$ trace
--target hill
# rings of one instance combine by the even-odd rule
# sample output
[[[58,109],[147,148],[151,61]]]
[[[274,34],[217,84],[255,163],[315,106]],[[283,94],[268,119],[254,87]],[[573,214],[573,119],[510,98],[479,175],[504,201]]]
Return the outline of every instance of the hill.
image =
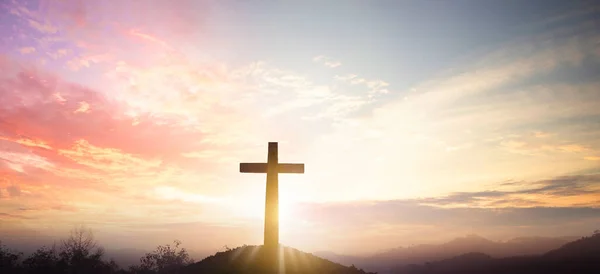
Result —
[[[544,257],[551,259],[569,258],[576,257],[592,257],[598,259],[600,262],[600,233],[596,233],[589,237],[584,237],[578,240],[568,243],[564,245],[560,248],[546,253]]]
[[[475,274],[479,273],[486,274],[539,274],[561,274],[574,273],[585,274],[600,273],[600,233],[590,237],[586,237],[564,245],[543,255],[533,256],[520,256],[496,259],[481,253],[470,253],[448,259],[435,262],[430,262],[420,265],[415,264],[397,267],[390,273],[401,274],[414,274],[469,273]]]
[[[368,274],[368,273],[353,266],[344,266],[302,251],[288,247],[281,247],[279,251],[279,267],[273,267],[277,264],[271,258],[266,249],[261,246],[243,246],[223,252],[219,252],[197,263],[191,264],[184,269],[183,273],[209,273],[213,274],[226,273],[284,273],[288,274],[313,273],[350,274]]]

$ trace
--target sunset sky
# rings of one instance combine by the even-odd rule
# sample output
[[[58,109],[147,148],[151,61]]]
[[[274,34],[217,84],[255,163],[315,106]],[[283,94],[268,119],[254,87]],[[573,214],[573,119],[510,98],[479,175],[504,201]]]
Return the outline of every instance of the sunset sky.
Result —
[[[149,248],[178,239],[189,249],[218,250],[224,245],[262,244],[265,180],[263,174],[239,174],[239,162],[266,162],[268,141],[279,141],[279,161],[306,163],[305,174],[280,175],[281,243],[306,251],[329,250],[350,255],[412,244],[438,242],[473,233],[498,241],[519,236],[587,236],[600,227],[600,5],[592,1],[462,1],[140,1],[30,1],[0,0],[0,239],[16,242],[37,241],[64,236],[73,226],[84,225],[92,229],[103,246],[114,248]]]

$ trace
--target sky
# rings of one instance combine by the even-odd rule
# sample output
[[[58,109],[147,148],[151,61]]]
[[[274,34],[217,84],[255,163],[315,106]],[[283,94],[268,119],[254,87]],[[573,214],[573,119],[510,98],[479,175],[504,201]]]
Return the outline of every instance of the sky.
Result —
[[[305,163],[305,174],[279,175],[281,243],[306,251],[326,250],[353,255],[413,244],[438,242],[473,233],[498,241],[521,236],[579,236],[592,234],[600,222],[600,7],[593,1],[463,1],[153,1],[30,1],[0,0],[0,234],[5,242],[24,243],[65,236],[71,228],[85,224],[105,247],[147,249],[179,239],[189,249],[218,250],[227,245],[262,244],[265,182],[264,174],[239,174],[239,162],[266,162],[268,142],[279,142],[279,162]]]

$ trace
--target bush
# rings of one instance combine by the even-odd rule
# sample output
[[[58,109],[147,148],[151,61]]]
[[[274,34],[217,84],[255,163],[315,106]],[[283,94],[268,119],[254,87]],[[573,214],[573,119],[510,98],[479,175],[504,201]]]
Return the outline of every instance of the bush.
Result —
[[[0,240],[0,273],[16,273],[20,270],[19,261],[22,256],[22,253],[11,250],[4,246]]]
[[[173,245],[158,246],[156,250],[150,253],[148,253],[140,259],[141,264],[142,265],[130,268],[131,272],[140,274],[145,273],[176,273],[186,266],[194,262],[193,261],[185,248],[180,248],[181,242],[177,240],[175,240]]]

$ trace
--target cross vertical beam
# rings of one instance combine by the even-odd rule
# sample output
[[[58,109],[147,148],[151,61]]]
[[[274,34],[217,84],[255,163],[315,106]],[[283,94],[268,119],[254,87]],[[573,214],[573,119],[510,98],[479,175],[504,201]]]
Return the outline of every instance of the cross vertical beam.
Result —
[[[278,204],[279,206],[278,177],[278,143],[274,142],[269,142],[268,145],[267,174],[267,179],[265,201],[264,238],[264,245],[267,247],[277,247],[279,243],[279,211]]]

